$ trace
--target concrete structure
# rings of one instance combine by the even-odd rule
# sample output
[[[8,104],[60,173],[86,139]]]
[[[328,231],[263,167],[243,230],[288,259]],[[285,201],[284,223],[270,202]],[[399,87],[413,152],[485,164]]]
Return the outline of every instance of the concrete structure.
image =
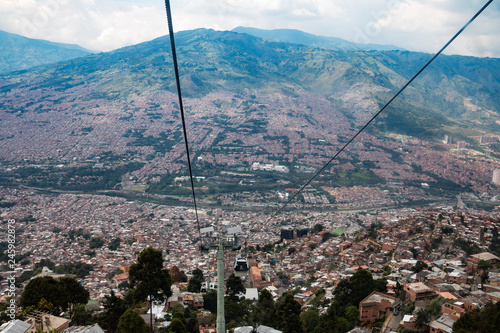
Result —
[[[500,169],[495,169],[493,172],[493,177],[492,182],[497,185],[500,185]]]
[[[414,302],[419,301],[426,301],[431,300],[437,297],[438,293],[430,288],[422,282],[417,282],[413,283],[405,283],[404,288],[406,292],[406,300],[410,300]]]
[[[488,262],[493,265],[500,263],[500,258],[488,252],[482,252],[484,253],[475,254],[471,255],[467,260],[468,268],[473,269],[477,269],[478,263],[482,260]]]
[[[393,306],[397,302],[397,298],[378,292],[373,292],[359,303],[359,321],[363,324],[373,321],[385,315]]]

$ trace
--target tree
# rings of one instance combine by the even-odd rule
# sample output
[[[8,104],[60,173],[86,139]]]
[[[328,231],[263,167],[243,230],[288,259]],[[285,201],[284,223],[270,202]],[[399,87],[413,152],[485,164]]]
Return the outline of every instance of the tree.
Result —
[[[114,291],[111,291],[111,295],[105,297],[105,299],[103,302],[104,311],[100,315],[98,318],[98,322],[101,327],[110,333],[115,333],[118,328],[118,323],[120,318],[124,313],[127,309],[124,301],[120,298],[115,295]]]
[[[174,318],[171,323],[167,330],[167,332],[172,333],[185,333],[187,332],[184,324],[181,319],[177,318]]]
[[[303,332],[307,333],[311,333],[315,331],[318,326],[320,322],[320,318],[319,313],[316,309],[310,309],[300,314],[300,321],[302,326]]]
[[[267,326],[274,327],[276,322],[276,311],[274,302],[272,294],[266,289],[263,289],[259,295],[258,301],[255,305],[253,313],[253,321],[258,325],[263,325]]]
[[[119,238],[114,238],[108,245],[108,249],[113,250],[111,251],[116,251],[120,246],[121,239]]]
[[[193,277],[189,280],[188,285],[188,287],[187,288],[189,292],[197,293],[200,292],[201,287],[202,283],[197,277]]]
[[[202,281],[204,280],[203,272],[199,269],[198,268],[194,270],[193,269],[192,275],[197,278]]]
[[[176,266],[175,265],[170,268],[170,273],[172,281],[172,283],[179,282],[187,282],[187,278],[186,274],[182,271]]]
[[[104,244],[104,240],[102,238],[98,237],[92,237],[89,242],[89,248],[92,249],[99,248],[103,246]]]
[[[138,302],[146,300],[148,296],[152,297],[153,299],[162,300],[166,297],[170,297],[172,293],[170,289],[171,285],[171,278],[167,269],[163,269],[163,261],[162,252],[151,247],[148,247],[141,252],[138,257],[137,263],[131,265],[129,272],[129,280],[133,301]]]
[[[430,311],[428,309],[424,308],[418,310],[416,316],[415,321],[415,325],[420,328],[421,328],[429,324],[432,319],[432,315]]]
[[[51,277],[46,276],[33,279],[26,285],[21,296],[20,303],[22,307],[34,306],[37,307],[42,299],[49,303],[53,304],[55,308],[58,308],[62,311],[70,310],[75,304],[87,304],[89,297],[89,292],[73,278],[66,277],[56,280]]]
[[[290,255],[294,253],[295,251],[296,253],[296,249],[294,247],[290,247],[288,250],[288,254]]]
[[[120,333],[148,333],[148,328],[143,318],[136,312],[131,309],[127,309],[124,313],[120,318],[118,324],[118,329]]]
[[[204,303],[204,309],[209,311],[212,313],[217,313],[217,292],[213,290],[209,290],[208,292],[203,295]]]
[[[138,257],[137,263],[131,265],[129,270],[130,292],[129,290],[133,302],[138,303],[136,302],[144,301],[149,296],[151,300],[158,300],[163,301],[165,297],[170,297],[172,293],[171,290],[171,278],[168,270],[163,268],[163,259],[162,252],[151,247],[148,247],[141,252]],[[150,308],[151,324],[153,326],[152,313],[152,306]]]
[[[323,225],[319,224],[315,224],[317,225],[314,225],[313,230],[312,229],[313,233],[318,233],[322,231],[323,231],[324,228]]]
[[[243,285],[241,278],[234,275],[236,274],[232,273],[229,277],[226,282],[226,286],[227,294],[235,298],[238,294],[243,293],[243,295],[246,291],[245,287]]]
[[[64,308],[71,309],[78,304],[86,304],[89,299],[89,292],[79,283],[75,279],[68,277],[64,277],[59,279],[59,284],[60,282],[61,287],[65,292],[65,303],[63,303]]]
[[[283,333],[302,333],[302,329],[300,319],[301,309],[301,305],[294,298],[292,294],[288,293],[282,296],[278,302],[276,314],[278,327],[283,330]]]
[[[487,261],[483,260],[480,260],[478,264],[478,268],[483,271],[483,272],[488,270],[492,268],[493,267],[491,263]]]
[[[79,304],[74,307],[73,308],[71,312],[71,318],[73,323],[77,325],[81,325],[82,326],[91,324],[92,315],[91,314],[86,308],[84,304]]]

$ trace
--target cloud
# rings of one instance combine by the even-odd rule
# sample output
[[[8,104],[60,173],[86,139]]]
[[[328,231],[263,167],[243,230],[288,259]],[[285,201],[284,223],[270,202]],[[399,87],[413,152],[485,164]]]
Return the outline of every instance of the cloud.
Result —
[[[315,34],[338,37],[353,41],[397,45],[413,51],[436,52],[487,0],[255,0],[177,0],[171,2],[174,19],[174,29],[178,31],[203,27],[227,31],[237,26],[247,26],[265,29],[292,28]],[[149,40],[168,33],[163,1],[140,0],[1,0],[0,5],[0,29],[32,37],[67,43],[77,43],[90,49],[105,51]],[[468,55],[500,57],[500,46],[496,46],[500,38],[500,4],[494,2],[452,46],[448,52]]]

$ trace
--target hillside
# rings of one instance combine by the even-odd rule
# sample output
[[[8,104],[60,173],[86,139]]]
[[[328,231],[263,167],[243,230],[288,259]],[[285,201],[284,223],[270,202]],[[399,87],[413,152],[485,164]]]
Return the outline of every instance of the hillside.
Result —
[[[391,45],[371,44],[355,43],[344,40],[340,38],[332,37],[319,36],[292,29],[280,29],[268,30],[246,27],[236,27],[231,31],[239,33],[244,33],[265,39],[273,41],[300,44],[308,46],[316,47],[338,51],[385,51],[396,50],[405,51],[402,48]]]
[[[44,40],[33,39],[10,33],[4,31],[0,31],[0,73],[6,73],[30,68],[42,65],[54,63],[61,61],[84,56],[94,52],[85,49],[77,45],[69,44],[56,43]]]
[[[432,55],[402,51],[362,51],[342,52],[288,43],[270,41],[246,34],[199,29],[177,33],[181,78],[193,150],[195,171],[206,178],[207,194],[254,189],[276,189],[276,181],[284,188],[300,185],[309,174],[332,156],[341,144],[402,86]],[[175,177],[185,172],[185,161],[168,37],[161,37],[152,41],[105,53],[91,55],[37,68],[20,73],[0,76],[0,157],[6,164],[6,170],[16,170],[8,163],[25,160],[64,164],[62,168],[48,167],[48,175],[41,177],[38,169],[28,169],[0,175],[1,184],[17,184],[15,179],[26,179],[26,185],[39,187],[109,189],[131,186],[136,189],[162,193],[189,194],[182,188],[173,186]],[[408,89],[338,161],[320,180],[322,184],[347,186],[398,183],[419,187],[422,182],[437,184],[440,191],[487,190],[497,160],[482,158],[486,150],[474,142],[471,136],[500,134],[500,101],[497,97],[500,85],[500,59],[442,56]],[[479,152],[463,161],[463,155],[450,154],[447,147],[438,146],[445,134],[470,143]],[[291,170],[289,174],[265,174],[249,167],[255,162],[285,165]],[[77,161],[97,163],[97,159],[109,163],[107,169],[71,163]],[[408,145],[421,138],[429,143]],[[123,180],[132,174],[130,184]],[[134,182],[144,184],[137,189]]]

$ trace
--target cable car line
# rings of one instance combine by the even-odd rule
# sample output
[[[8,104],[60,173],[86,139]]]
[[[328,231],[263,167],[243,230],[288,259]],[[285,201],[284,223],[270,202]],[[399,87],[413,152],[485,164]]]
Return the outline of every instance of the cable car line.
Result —
[[[490,0],[456,33],[456,34],[414,75],[381,109],[376,113],[372,117],[342,148],[318,171],[285,203],[280,207],[278,211],[271,216],[268,220],[269,221],[282,212],[284,208],[304,190],[307,185],[308,185],[334,161],[364,130],[399,96],[433,61],[467,28],[494,0]]]
[[[177,89],[177,93],[179,101],[179,105],[182,122],[183,131],[186,150],[187,159],[188,167],[190,178],[191,187],[196,219],[198,229],[198,233],[201,241],[201,232],[196,200],[193,177],[189,148],[188,142],[186,125],[184,111],[183,102],[180,83],[180,79],[175,45],[174,35],[170,5],[170,0],[165,0],[165,4],[167,15],[169,33],[175,76]]]

